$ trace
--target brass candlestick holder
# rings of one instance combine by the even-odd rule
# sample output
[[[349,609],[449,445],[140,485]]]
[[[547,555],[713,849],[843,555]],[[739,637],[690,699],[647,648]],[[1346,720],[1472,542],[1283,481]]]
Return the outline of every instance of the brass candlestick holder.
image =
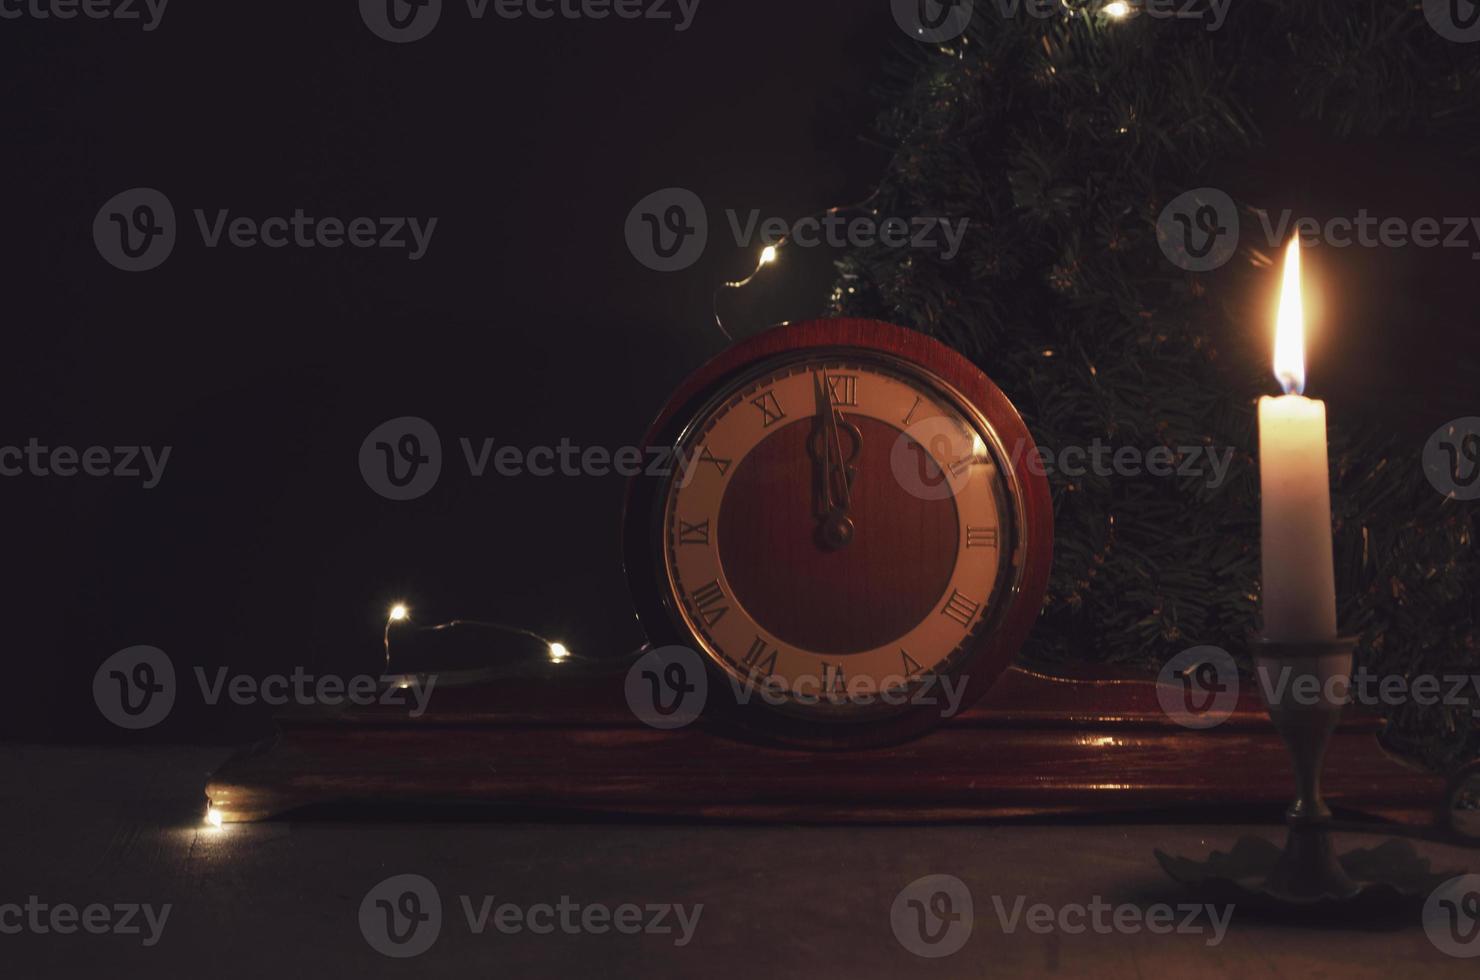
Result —
[[[1434,873],[1407,841],[1389,840],[1379,846],[1336,856],[1330,836],[1332,814],[1321,795],[1321,777],[1326,749],[1349,699],[1356,638],[1344,637],[1323,642],[1281,643],[1255,636],[1251,643],[1257,678],[1270,718],[1289,750],[1295,775],[1296,795],[1286,812],[1287,836],[1282,850],[1260,836],[1239,839],[1230,853],[1213,852],[1204,862],[1155,852],[1165,871],[1173,878],[1212,897],[1258,909],[1312,914],[1367,912],[1387,916],[1417,902],[1454,873]]]
[[[1257,637],[1252,642],[1257,679],[1271,719],[1290,752],[1295,772],[1296,796],[1286,812],[1288,832],[1285,850],[1264,884],[1264,891],[1273,897],[1299,903],[1346,900],[1355,897],[1362,889],[1339,864],[1328,836],[1332,813],[1321,796],[1321,776],[1327,747],[1350,697],[1351,677],[1356,639],[1348,636],[1326,642],[1280,643]]]

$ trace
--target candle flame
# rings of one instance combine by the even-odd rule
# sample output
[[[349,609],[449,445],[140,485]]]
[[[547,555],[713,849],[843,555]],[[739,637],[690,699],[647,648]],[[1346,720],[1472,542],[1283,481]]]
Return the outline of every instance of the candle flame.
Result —
[[[1277,321],[1273,365],[1275,375],[1286,393],[1302,394],[1305,386],[1304,319],[1300,283],[1299,238],[1297,234],[1286,248],[1281,295]]]

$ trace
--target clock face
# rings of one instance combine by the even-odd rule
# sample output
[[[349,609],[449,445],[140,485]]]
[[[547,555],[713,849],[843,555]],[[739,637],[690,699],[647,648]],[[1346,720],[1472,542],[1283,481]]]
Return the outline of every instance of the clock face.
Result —
[[[960,394],[920,366],[879,351],[837,348],[799,351],[765,359],[720,387],[687,421],[675,445],[680,465],[660,496],[663,593],[685,633],[736,688],[779,711],[821,721],[865,720],[918,707],[928,690],[945,706],[940,680],[967,672],[981,636],[994,628],[1018,582],[1022,511],[1010,448]]]

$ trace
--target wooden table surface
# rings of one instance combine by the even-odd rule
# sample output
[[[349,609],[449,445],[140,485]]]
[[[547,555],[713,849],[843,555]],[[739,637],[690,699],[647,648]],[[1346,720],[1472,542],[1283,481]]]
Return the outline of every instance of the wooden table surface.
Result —
[[[0,746],[0,906],[29,900],[74,904],[134,902],[174,906],[157,946],[126,936],[0,934],[0,975],[31,980],[58,977],[475,977],[614,976],[736,978],[1038,975],[1120,977],[1312,977],[1475,976],[1478,962],[1443,955],[1415,918],[1390,930],[1300,928],[1236,914],[1221,945],[1207,946],[1208,935],[1006,933],[992,901],[1029,903],[1189,903],[1193,898],[1163,878],[1152,849],[1200,855],[1252,832],[1280,838],[1279,827],[1035,823],[926,826],[793,827],[579,821],[450,822],[273,822],[211,829],[199,824],[204,778],[227,755],[226,749],[36,747]],[[675,947],[674,936],[474,934],[463,923],[459,895],[495,896],[494,902],[654,903],[704,904],[692,943]],[[368,889],[400,872],[423,875],[435,883],[444,900],[444,929],[431,949],[414,960],[390,960],[372,950],[360,932],[359,907]],[[889,912],[902,887],[927,874],[953,874],[969,886],[975,903],[972,935],[960,951],[938,961],[915,957],[896,940]],[[1438,869],[1480,867],[1480,851],[1416,841]],[[1341,834],[1338,850],[1374,845],[1378,838]]]

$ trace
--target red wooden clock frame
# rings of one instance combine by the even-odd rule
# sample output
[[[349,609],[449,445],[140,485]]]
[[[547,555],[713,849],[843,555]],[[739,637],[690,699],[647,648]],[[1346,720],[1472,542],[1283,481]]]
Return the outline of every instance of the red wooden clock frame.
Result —
[[[778,326],[726,349],[690,376],[673,394],[643,439],[644,449],[672,450],[697,412],[720,390],[746,374],[790,355],[879,355],[902,362],[942,385],[942,393],[962,402],[961,408],[987,425],[1013,458],[1000,460],[1004,476],[1012,486],[1013,522],[1018,531],[1011,557],[1017,573],[994,621],[971,638],[959,671],[966,683],[962,707],[976,702],[1007,668],[1022,646],[1042,606],[1052,562],[1052,510],[1047,480],[1018,464],[1037,452],[1029,431],[1007,396],[964,356],[924,334],[879,321],[838,318]],[[623,518],[625,570],[638,614],[651,644],[696,646],[665,583],[662,508],[668,481],[639,475],[629,485]],[[725,729],[750,738],[821,748],[855,748],[900,742],[942,723],[938,707],[913,705],[888,718],[853,722],[821,721],[795,717],[760,704],[741,706],[724,697],[710,697],[704,714]],[[714,665],[711,691],[728,689]]]

